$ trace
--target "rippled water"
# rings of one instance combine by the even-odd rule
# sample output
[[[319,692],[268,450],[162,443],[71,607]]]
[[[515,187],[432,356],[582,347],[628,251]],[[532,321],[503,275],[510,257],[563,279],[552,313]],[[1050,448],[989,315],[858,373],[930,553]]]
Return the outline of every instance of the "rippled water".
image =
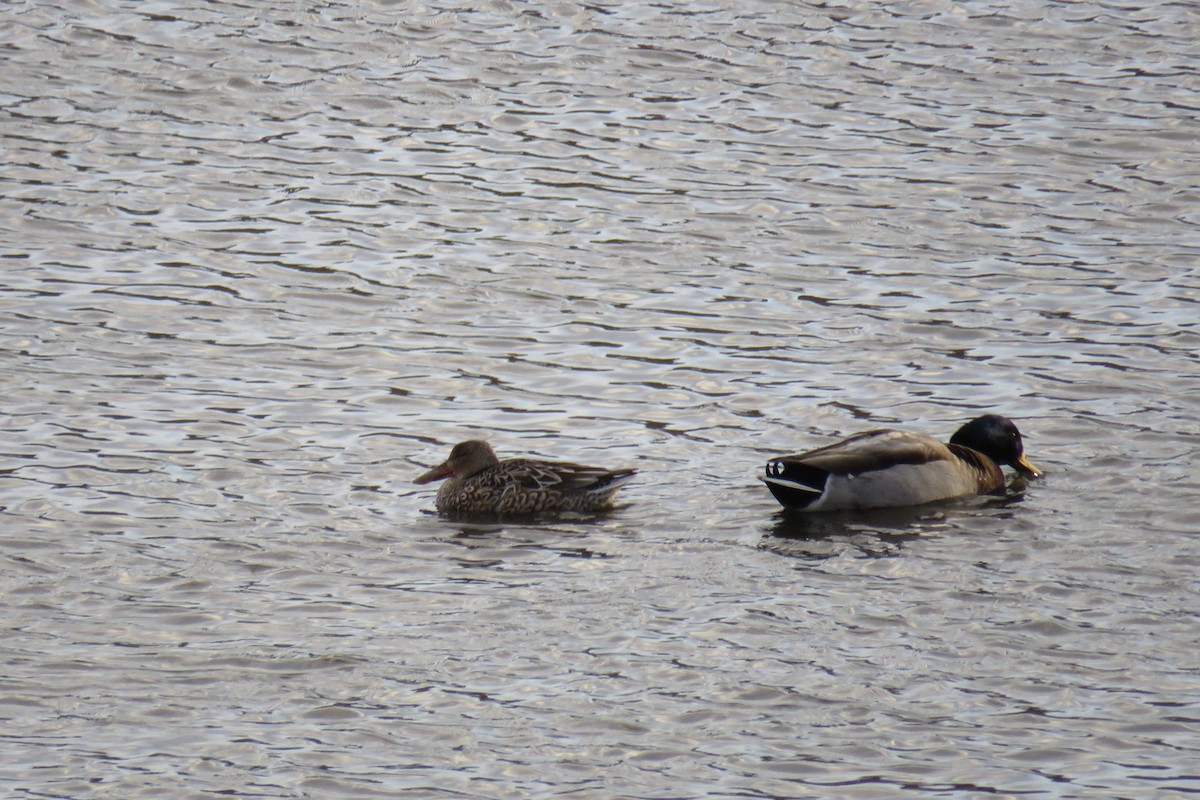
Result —
[[[1185,797],[1200,794],[1200,661],[1197,632],[1200,247],[1199,13],[1188,3],[529,3],[435,4],[119,2],[13,2],[0,11],[4,88],[0,88],[3,424],[0,470],[4,644],[0,792],[9,797],[201,798]],[[1045,479],[1006,499],[833,519],[787,519],[755,477],[766,457],[883,424],[945,435],[983,409],[1014,416]],[[432,515],[432,492],[410,481],[458,440],[484,434],[502,451],[641,469],[615,513],[534,524],[462,525]]]

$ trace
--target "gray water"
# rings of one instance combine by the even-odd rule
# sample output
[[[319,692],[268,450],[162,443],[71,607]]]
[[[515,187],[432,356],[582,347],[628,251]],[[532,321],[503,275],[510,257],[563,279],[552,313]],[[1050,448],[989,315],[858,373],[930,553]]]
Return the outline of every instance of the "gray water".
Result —
[[[16,798],[1179,798],[1200,795],[1199,545],[1200,339],[1200,11],[1185,2],[609,3],[62,2],[13,2],[0,9],[2,352],[0,796]],[[1045,478],[1007,496],[868,516],[802,520],[785,517],[756,477],[766,458],[881,425],[945,435],[982,410],[1013,416]],[[500,452],[640,469],[614,513],[530,523],[462,525],[432,514],[433,492],[410,480],[469,437],[487,437]]]

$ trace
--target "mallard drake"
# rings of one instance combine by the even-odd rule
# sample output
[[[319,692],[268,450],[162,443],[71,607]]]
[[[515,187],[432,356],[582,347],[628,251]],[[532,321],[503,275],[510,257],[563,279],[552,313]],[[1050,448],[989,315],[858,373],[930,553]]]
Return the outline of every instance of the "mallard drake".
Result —
[[[891,429],[868,430],[817,450],[770,459],[762,477],[777,500],[787,508],[809,511],[851,510],[915,505],[952,498],[995,491],[1005,485],[1000,465],[1009,465],[1028,478],[1038,478],[1042,474],[1025,458],[1021,434],[1014,423],[1001,415],[987,414],[963,425],[946,444],[926,435]]]
[[[489,514],[516,515],[547,511],[597,511],[611,506],[615,494],[637,471],[629,468],[612,470],[569,463],[524,459],[498,459],[490,445],[483,440],[468,440],[455,445],[444,462],[414,480],[418,485],[447,478],[440,487],[435,502],[438,512],[449,514]]]

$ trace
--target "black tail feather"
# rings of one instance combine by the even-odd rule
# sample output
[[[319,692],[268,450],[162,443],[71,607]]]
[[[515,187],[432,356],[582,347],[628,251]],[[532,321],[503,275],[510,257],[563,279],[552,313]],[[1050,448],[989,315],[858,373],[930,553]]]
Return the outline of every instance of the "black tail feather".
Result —
[[[774,496],[784,507],[802,509],[817,501],[822,496],[829,475],[828,471],[804,463],[779,460],[773,460],[766,465],[766,473],[763,479]]]

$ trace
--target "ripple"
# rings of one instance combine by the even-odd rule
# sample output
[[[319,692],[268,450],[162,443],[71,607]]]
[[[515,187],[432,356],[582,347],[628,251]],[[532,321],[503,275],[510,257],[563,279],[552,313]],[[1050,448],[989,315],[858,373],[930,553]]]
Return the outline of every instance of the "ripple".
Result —
[[[917,4],[851,7],[511,5],[297,9],[272,2],[246,10],[149,1],[131,9],[41,3],[9,14],[4,173],[0,342],[6,373],[0,500],[11,533],[0,544],[10,651],[0,748],[20,791],[76,797],[251,792],[267,797],[320,796],[830,796],[1195,792],[1194,627],[1197,249],[1189,78],[1194,25],[1182,6]],[[755,479],[765,458],[883,424],[948,434],[984,407],[1016,417],[1046,478],[1007,498],[844,518],[786,517]],[[467,435],[488,436],[503,453],[635,465],[640,473],[613,514],[532,524],[460,525],[431,514],[432,494],[410,480]]]

